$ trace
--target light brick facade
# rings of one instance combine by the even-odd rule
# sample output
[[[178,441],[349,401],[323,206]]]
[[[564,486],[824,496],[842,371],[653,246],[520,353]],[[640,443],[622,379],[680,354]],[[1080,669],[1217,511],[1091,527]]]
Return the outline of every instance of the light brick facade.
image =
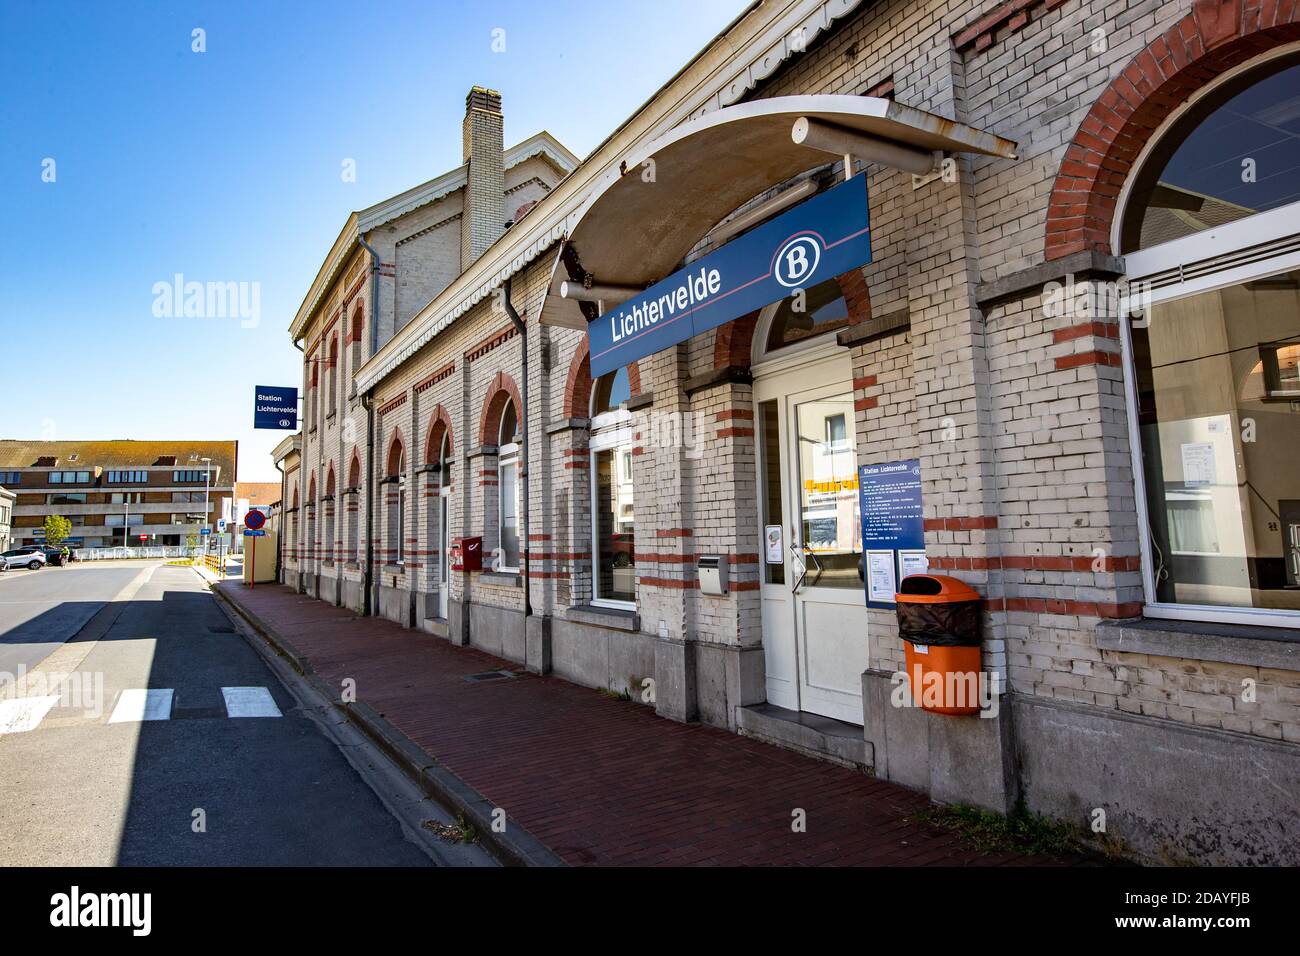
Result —
[[[929,568],[969,582],[983,599],[983,668],[1002,678],[1001,712],[992,719],[942,717],[889,704],[904,655],[894,611],[866,610],[860,756],[824,753],[929,792],[937,799],[1008,809],[1018,803],[1086,825],[1104,809],[1115,837],[1152,858],[1297,862],[1295,790],[1300,753],[1300,658],[1257,654],[1261,635],[1187,630],[1143,631],[1142,553],[1119,315],[1050,316],[1043,304],[1045,282],[1122,275],[1108,242],[1119,190],[1146,140],[1172,110],[1223,71],[1297,38],[1295,5],[1237,2],[945,2],[761,3],[559,186],[525,162],[480,199],[470,152],[469,190],[408,213],[376,247],[398,267],[396,310],[377,351],[344,349],[339,414],[306,422],[300,487],[333,488],[360,523],[373,493],[373,594],[362,594],[365,533],[318,541],[330,492],[290,532],[288,580],[318,594],[582,683],[632,695],[673,720],[700,720],[816,751],[807,737],[784,737],[753,715],[765,699],[756,410],[751,363],[757,314],[643,358],[630,370],[635,496],[636,610],[592,607],[591,378],[583,333],[543,324],[555,248],[536,224],[558,239],[597,176],[637,146],[716,106],[728,76],[745,89],[741,101],[809,93],[879,95],[1015,140],[1016,160],[956,155],[949,174],[919,185],[903,172],[868,164],[873,262],[839,279],[853,323],[835,338],[849,358],[859,464],[921,459]],[[520,573],[449,573],[448,614],[441,616],[438,448],[451,435],[450,537],[483,536],[485,554],[498,547],[499,461],[495,426],[505,399],[521,404],[524,337],[513,326],[499,278],[528,329],[528,605]],[[358,247],[305,330],[307,385],[370,305],[367,255]],[[746,57],[802,21],[825,27],[774,69]],[[704,554],[727,556],[732,586],[723,597],[700,594],[694,564]],[[467,222],[482,236],[540,199],[496,244],[473,240]],[[341,476],[358,455],[364,479],[344,489]],[[465,130],[496,121],[471,103]],[[380,307],[392,309],[391,282],[380,274]],[[367,457],[367,404],[373,411],[373,460]],[[502,264],[498,274],[471,271],[479,259]]]

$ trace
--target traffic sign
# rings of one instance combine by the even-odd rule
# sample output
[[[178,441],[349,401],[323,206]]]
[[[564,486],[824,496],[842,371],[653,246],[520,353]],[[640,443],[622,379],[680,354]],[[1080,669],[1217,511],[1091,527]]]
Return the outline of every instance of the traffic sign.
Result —
[[[217,520],[217,529],[219,533],[224,533],[226,529],[226,519],[222,518]]]
[[[244,524],[246,528],[256,530],[262,528],[265,522],[266,518],[264,513],[255,509],[249,511],[244,518]]]
[[[212,530],[206,527],[199,530],[200,535],[210,535]]]
[[[256,537],[265,536],[266,532],[263,530],[245,530],[242,534],[246,537]]]

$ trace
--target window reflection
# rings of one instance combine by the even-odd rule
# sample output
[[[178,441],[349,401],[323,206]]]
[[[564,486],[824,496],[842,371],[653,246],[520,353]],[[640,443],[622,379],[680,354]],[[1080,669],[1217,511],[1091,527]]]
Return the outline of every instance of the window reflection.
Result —
[[[1169,603],[1300,609],[1300,387],[1295,366],[1300,355],[1300,272],[1291,272],[1153,306],[1147,328],[1133,328],[1144,473],[1153,546],[1152,556],[1158,601]]]

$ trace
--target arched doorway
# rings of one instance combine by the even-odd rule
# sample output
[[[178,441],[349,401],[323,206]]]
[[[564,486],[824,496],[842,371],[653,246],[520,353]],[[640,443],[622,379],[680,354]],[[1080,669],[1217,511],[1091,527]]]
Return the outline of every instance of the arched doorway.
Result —
[[[857,456],[851,356],[836,340],[836,332],[850,323],[849,309],[834,278],[797,292],[762,311],[753,336],[752,363],[757,446],[758,520],[762,533],[762,578],[760,584],[768,702],[780,707],[811,712],[857,724],[862,722],[861,675],[868,665],[867,616],[861,572],[861,529],[856,478]]]

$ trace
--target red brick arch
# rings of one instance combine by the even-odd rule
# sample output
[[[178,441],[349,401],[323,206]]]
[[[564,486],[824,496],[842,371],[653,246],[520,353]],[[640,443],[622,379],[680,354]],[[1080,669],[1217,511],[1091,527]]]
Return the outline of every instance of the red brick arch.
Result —
[[[713,368],[722,369],[730,367],[749,368],[752,362],[753,339],[762,310],[759,309],[719,327],[715,339]],[[855,268],[834,278],[846,302],[851,322],[855,324],[871,319],[870,293],[861,269]]]
[[[317,493],[316,477],[314,471],[309,474],[310,475],[307,498],[308,504],[315,504]]]
[[[565,418],[585,418],[589,415],[592,388],[594,384],[590,372],[589,349],[588,341],[584,338],[575,352],[570,363],[564,394],[564,408]],[[638,361],[628,365],[629,386],[630,396],[642,395],[642,385]]]
[[[1045,258],[1051,261],[1086,249],[1112,254],[1110,235],[1120,193],[1141,151],[1157,128],[1198,90],[1228,70],[1269,49],[1300,38],[1300,5],[1291,0],[1196,0],[1189,12],[1165,33],[1141,50],[1095,102],[1064,155],[1051,195],[1046,223]]]
[[[365,324],[364,306],[358,301],[352,315],[352,319],[349,330],[348,342],[361,342]]]
[[[335,471],[332,461],[328,467],[325,485],[325,496],[329,498],[333,497],[336,489]]]
[[[439,404],[435,409],[431,418],[426,440],[425,455],[425,463],[430,464],[436,464],[442,440],[444,435],[448,437],[452,455],[454,455],[454,433],[450,416],[445,407]]]
[[[720,369],[730,367],[748,368],[751,364],[753,337],[761,310],[757,310],[719,327],[715,336],[714,359],[714,369]]]
[[[522,415],[522,405],[517,386],[509,375],[503,372],[498,372],[487,392],[487,396],[481,414],[479,438],[480,445],[496,445],[498,441],[497,432],[501,416],[505,409],[507,402],[513,401],[517,418]]]
[[[401,471],[401,463],[405,450],[405,444],[399,427],[395,429],[388,446],[388,450],[385,460],[385,477],[393,477],[399,475]]]
[[[358,488],[361,483],[361,462],[359,454],[356,448],[354,448],[352,454],[348,472],[348,488]]]

